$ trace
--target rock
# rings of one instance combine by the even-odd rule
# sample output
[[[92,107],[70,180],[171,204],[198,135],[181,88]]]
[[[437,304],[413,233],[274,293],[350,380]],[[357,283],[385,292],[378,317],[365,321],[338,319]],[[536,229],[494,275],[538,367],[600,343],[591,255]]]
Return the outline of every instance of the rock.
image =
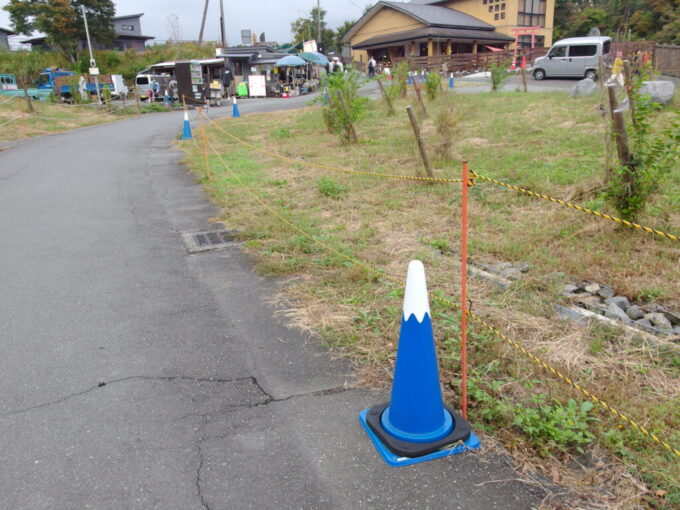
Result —
[[[654,313],[649,313],[644,315],[644,318],[649,320],[654,326],[660,329],[668,331],[673,329],[673,328],[670,322],[665,316],[665,315],[661,313],[656,312]]]
[[[515,265],[514,267],[518,269],[523,273],[527,273],[529,271],[530,267],[530,266],[528,263],[524,262],[520,262],[516,264]]]
[[[611,298],[615,296],[615,292],[613,288],[607,285],[603,285],[597,292],[597,294],[601,297],[607,299],[607,298]]]
[[[677,326],[673,328],[673,332],[680,335],[680,326]]]
[[[595,283],[590,283],[584,287],[584,290],[589,293],[594,294],[599,292],[600,288],[599,284]]]
[[[647,305],[644,307],[647,312],[652,313],[658,312],[661,313],[665,312],[665,309],[661,306],[657,304],[652,303],[652,304]]]
[[[508,262],[501,262],[496,265],[496,267],[500,270],[508,269],[512,268],[512,263]]]
[[[563,289],[563,295],[567,295],[572,294],[578,290],[578,286],[571,284],[566,284]]]
[[[626,309],[626,313],[628,317],[632,320],[638,320],[643,319],[644,315],[644,311],[640,308],[638,306],[632,305]]]
[[[578,301],[579,304],[588,309],[595,312],[602,314],[606,313],[607,307],[602,304],[601,300],[598,296],[588,295],[580,295]]]
[[[517,268],[510,267],[510,268],[505,269],[501,272],[502,276],[508,279],[512,280],[516,280],[520,279],[522,275],[522,271]]]
[[[664,314],[671,324],[675,326],[680,325],[680,314],[673,312],[666,311]]]
[[[588,96],[594,93],[598,88],[595,82],[589,78],[585,78],[585,79],[578,81],[570,91],[570,97],[581,97]]]
[[[647,319],[642,318],[644,319],[635,320],[635,325],[646,331],[650,332],[655,333],[656,331],[651,322]]]
[[[623,309],[613,302],[608,304],[605,314],[606,317],[619,320],[627,324],[631,322],[631,320],[626,314]]]
[[[627,309],[630,305],[629,301],[626,297],[622,296],[614,296],[616,297],[609,298],[604,301],[607,305],[612,304],[612,303],[617,305],[617,306],[623,310]]]
[[[670,103],[675,93],[675,86],[673,82],[669,81],[658,80],[656,81],[645,81],[640,88],[640,95],[644,98],[647,96],[652,102],[666,105]]]

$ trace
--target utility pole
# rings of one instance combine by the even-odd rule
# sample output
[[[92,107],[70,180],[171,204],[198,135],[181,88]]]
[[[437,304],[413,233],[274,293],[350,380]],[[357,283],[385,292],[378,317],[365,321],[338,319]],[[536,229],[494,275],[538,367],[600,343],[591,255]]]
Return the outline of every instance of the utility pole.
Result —
[[[210,0],[205,0],[205,2],[202,20],[199,36],[198,43],[199,47],[202,44],[203,38],[206,19],[209,1]]]
[[[320,4],[320,0],[317,0],[317,50],[318,50],[321,43],[321,15]]]
[[[91,74],[94,74],[96,90],[97,94],[98,102],[101,106],[102,102],[99,88],[98,75],[98,70],[96,70],[96,62],[93,56],[90,37],[88,24],[87,19],[85,6],[81,5],[82,12],[87,41],[89,52],[90,60],[90,64]],[[93,68],[97,73],[92,73]]]
[[[224,13],[223,0],[220,0],[220,23],[221,35],[222,47],[225,48],[227,47],[226,40],[226,35],[225,22]]]

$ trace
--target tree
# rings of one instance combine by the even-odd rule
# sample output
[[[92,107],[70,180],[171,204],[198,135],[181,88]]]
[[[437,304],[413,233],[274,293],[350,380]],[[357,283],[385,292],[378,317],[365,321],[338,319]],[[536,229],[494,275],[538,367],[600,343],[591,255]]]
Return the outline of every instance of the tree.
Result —
[[[335,39],[335,46],[338,52],[342,52],[343,44],[342,39],[346,34],[354,25],[356,21],[346,21],[336,30]]]
[[[335,36],[335,32],[331,29],[326,28],[326,23],[324,20],[327,11],[323,9],[312,8],[309,18],[299,18],[291,23],[291,31],[293,35],[293,46],[308,40],[313,40],[317,39],[317,33],[320,20],[321,34],[321,41],[316,41],[327,51],[336,51]]]
[[[26,103],[26,108],[29,113],[34,113],[34,109],[28,91],[28,87],[33,87],[36,80],[44,68],[49,65],[49,55],[38,51],[16,51],[7,55],[7,59],[3,59],[3,63],[0,67],[0,72],[7,72],[15,74],[19,86],[24,90]]]
[[[115,7],[112,0],[10,0],[8,5],[2,8],[9,12],[12,27],[18,34],[31,35],[34,30],[42,31],[47,37],[46,42],[50,45],[57,47],[66,58],[73,63],[77,62],[79,50],[79,42],[86,39],[85,29],[81,11],[81,5],[85,6],[88,22],[88,26],[92,39],[102,43],[108,43],[114,38],[113,19],[115,12]]]
[[[176,14],[172,13],[167,16],[166,20],[165,27],[168,32],[168,37],[169,41],[177,42],[181,41],[182,37],[181,29],[180,25],[179,18]]]

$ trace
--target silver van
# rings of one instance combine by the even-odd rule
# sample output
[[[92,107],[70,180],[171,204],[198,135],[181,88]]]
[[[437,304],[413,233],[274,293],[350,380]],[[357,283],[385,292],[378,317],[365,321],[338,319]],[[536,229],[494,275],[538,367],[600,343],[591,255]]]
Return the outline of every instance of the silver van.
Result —
[[[545,56],[537,58],[533,64],[533,76],[537,81],[550,77],[584,77],[596,80],[600,57],[604,57],[606,63],[610,60],[611,47],[612,41],[610,37],[596,36],[598,37],[580,37],[565,39],[556,42]]]

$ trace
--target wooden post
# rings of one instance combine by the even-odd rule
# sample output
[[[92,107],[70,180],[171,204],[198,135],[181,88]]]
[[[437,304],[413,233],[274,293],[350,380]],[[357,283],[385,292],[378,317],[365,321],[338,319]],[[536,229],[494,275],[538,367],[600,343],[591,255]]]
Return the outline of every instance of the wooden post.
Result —
[[[429,160],[424,143],[421,136],[420,129],[417,122],[415,115],[411,106],[407,106],[407,112],[416,138],[423,163],[428,177],[434,177],[432,171]]]
[[[635,113],[635,107],[636,107],[633,95],[632,75],[630,66],[629,61],[625,60],[624,63],[624,86],[626,90],[628,99],[631,118],[633,128],[637,128],[637,123]]]
[[[26,119],[21,101],[18,101],[20,115],[21,119],[22,129],[24,136],[24,137],[28,137],[28,133]]]
[[[468,223],[468,189],[469,175],[468,162],[464,160],[463,165],[462,200],[461,223],[462,223],[461,246],[461,351],[461,408],[463,417],[467,419],[467,316],[468,312],[467,305],[467,245]]]
[[[358,143],[358,138],[355,127],[351,120],[345,98],[344,97],[341,91],[338,91],[338,97],[340,101],[349,127],[347,128],[349,137],[351,143]]]
[[[137,88],[135,88],[134,93],[136,102],[137,112],[139,114],[141,114],[141,110],[139,96],[139,92]]]
[[[616,98],[615,91],[616,86],[613,82],[607,85],[608,96],[609,98],[610,112],[613,121],[613,113],[618,107],[618,102]]]
[[[520,71],[521,79],[523,87],[523,91],[526,93],[528,92],[526,74],[526,70],[524,67],[520,66]]]
[[[631,168],[631,158],[628,144],[623,111],[621,109],[617,109],[612,111],[613,127],[613,132],[616,142],[619,159],[622,165]]]
[[[379,87],[383,97],[386,102],[388,106],[388,114],[391,116],[395,115],[395,112],[393,104],[391,100],[388,96],[386,92],[382,83],[382,81],[379,77],[377,81],[379,86]]]
[[[417,98],[421,109],[425,117],[429,116],[423,100],[422,97],[421,93],[417,80],[414,79],[413,83],[413,87],[416,93]]]

